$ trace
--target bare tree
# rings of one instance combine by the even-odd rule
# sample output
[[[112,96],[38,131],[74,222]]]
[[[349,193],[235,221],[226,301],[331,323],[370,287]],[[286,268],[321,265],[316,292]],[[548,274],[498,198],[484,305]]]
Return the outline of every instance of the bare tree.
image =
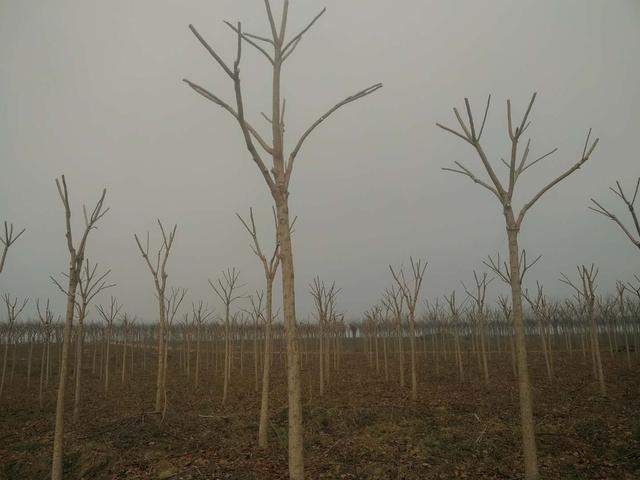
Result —
[[[0,242],[3,246],[2,255],[0,258],[0,273],[2,273],[4,266],[8,250],[13,243],[26,231],[23,228],[18,234],[14,236],[14,228],[13,224],[8,224],[5,220],[4,225],[4,236],[0,238]]]
[[[262,264],[265,276],[266,284],[265,303],[265,316],[264,320],[265,326],[264,354],[262,381],[261,405],[258,438],[258,443],[260,448],[266,448],[268,445],[268,421],[270,370],[271,356],[271,332],[273,316],[273,283],[279,267],[280,261],[280,251],[278,237],[278,225],[277,214],[273,209],[275,228],[275,244],[272,254],[268,260],[261,248],[252,210],[250,208],[249,222],[247,222],[238,214],[236,214],[249,234],[252,241],[251,248],[254,253],[260,260]],[[292,230],[296,220],[294,217],[289,229]]]
[[[5,304],[7,314],[8,328],[6,336],[6,340],[3,358],[2,375],[0,381],[0,399],[2,397],[5,380],[8,356],[9,346],[14,342],[15,338],[14,332],[16,328],[16,323],[20,315],[28,303],[29,299],[26,297],[20,305],[17,297],[13,299],[9,294],[4,294],[2,298]]]
[[[392,285],[391,288],[386,289],[383,297],[381,301],[383,305],[387,310],[392,312],[395,318],[397,345],[398,356],[399,362],[399,367],[400,383],[401,387],[405,388],[405,381],[404,358],[402,315],[404,300],[401,290],[396,290],[395,285]]]
[[[376,304],[369,310],[364,313],[365,322],[370,328],[371,333],[373,337],[373,345],[375,353],[375,358],[376,374],[380,374],[379,341],[378,343],[380,328],[382,321],[382,308],[380,305]]]
[[[522,136],[529,126],[529,116],[536,97],[534,93],[519,125],[514,128],[510,100],[507,101],[507,122],[509,138],[511,142],[510,159],[502,162],[507,166],[508,178],[506,183],[499,179],[481,143],[481,139],[490,105],[490,95],[488,98],[482,121],[477,131],[469,100],[465,97],[465,104],[468,120],[466,124],[457,108],[452,109],[463,132],[457,131],[438,123],[437,126],[462,139],[474,149],[489,177],[488,181],[483,180],[459,162],[455,162],[457,168],[445,168],[445,170],[464,175],[496,196],[502,207],[506,225],[509,253],[509,266],[512,295],[512,306],[519,379],[519,395],[526,480],[534,480],[539,478],[533,416],[532,400],[527,361],[522,306],[521,276],[519,269],[519,257],[518,236],[525,216],[532,206],[547,192],[578,169],[589,159],[599,140],[589,144],[591,129],[587,137],[580,159],[572,166],[542,188],[516,213],[512,203],[516,185],[522,173],[557,151],[554,149],[535,159],[529,159],[531,142],[529,138],[523,153],[519,154],[519,143]]]
[[[537,292],[535,297],[529,295],[528,291],[525,289],[523,296],[532,309],[538,324],[539,334],[549,381],[553,381],[553,362],[551,348],[548,341],[547,326],[551,316],[551,306],[548,300],[544,294],[542,284],[536,282]]]
[[[162,384],[162,391],[161,393],[163,401],[161,415],[162,422],[165,419],[168,407],[167,390],[166,383],[167,385],[168,355],[168,346],[170,341],[171,329],[176,315],[186,295],[187,290],[183,288],[177,288],[173,287],[166,299],[166,304],[165,309],[167,317],[167,331],[165,337],[165,342],[162,350],[164,357],[163,362],[164,366]]]
[[[239,272],[235,268],[223,271],[222,278],[218,278],[216,284],[209,280],[209,284],[225,306],[225,354],[224,369],[223,392],[222,402],[225,403],[228,395],[228,387],[230,379],[231,365],[231,346],[230,311],[232,303],[241,298],[237,291],[242,286],[238,284],[239,276]]]
[[[616,181],[616,187],[609,187],[610,190],[623,201],[630,213],[633,223],[633,227],[636,233],[632,233],[632,229],[628,228],[618,217],[599,203],[599,202],[592,198],[591,201],[595,206],[588,207],[595,212],[603,215],[615,222],[637,248],[640,248],[640,225],[634,205],[640,188],[640,176],[637,180],[633,195],[630,199],[625,193],[620,182],[621,181]]]
[[[334,313],[336,296],[341,290],[336,288],[334,281],[328,289],[325,284],[319,277],[315,277],[313,281],[309,286],[311,295],[312,295],[318,318],[319,326],[319,392],[320,396],[324,396],[325,376],[328,371],[326,364],[326,357],[325,348],[328,348],[328,341],[325,340],[325,333],[332,318]]]
[[[464,304],[464,300],[459,306],[456,302],[456,292],[453,290],[450,296],[444,296],[445,300],[449,306],[451,318],[451,324],[454,334],[454,346],[456,363],[458,370],[460,382],[464,382],[464,366],[460,341],[460,310]]]
[[[194,385],[197,390],[199,385],[201,350],[201,344],[202,328],[214,314],[214,309],[210,308],[209,305],[204,305],[201,300],[196,307],[196,303],[192,303],[192,311],[193,321],[195,322],[196,330],[196,359],[194,377]]]
[[[584,265],[578,266],[578,276],[580,281],[577,285],[568,278],[565,274],[561,274],[561,281],[572,288],[575,292],[575,298],[583,307],[586,313],[590,328],[590,334],[592,361],[594,377],[598,380],[601,394],[606,396],[606,387],[605,383],[599,344],[599,336],[595,310],[596,298],[595,291],[597,287],[596,282],[598,271],[593,264],[588,268]]]
[[[415,339],[415,310],[427,263],[420,259],[415,262],[411,256],[410,261],[413,279],[407,282],[402,266],[397,274],[391,265],[389,267],[393,277],[396,282],[407,305],[408,313],[409,334],[411,367],[411,375],[412,385],[411,396],[413,400],[417,400],[417,385]]]
[[[165,389],[164,382],[166,366],[164,362],[165,355],[163,349],[165,345],[164,337],[166,332],[166,308],[165,295],[168,275],[166,272],[166,267],[177,228],[177,223],[167,235],[161,221],[157,220],[162,236],[162,242],[157,252],[154,264],[149,257],[149,234],[148,231],[144,249],[136,233],[134,235],[135,241],[151,273],[153,278],[159,305],[158,351],[158,369],[156,379],[155,411],[160,412],[162,408],[163,393]]]
[[[51,480],[62,480],[62,474],[64,416],[65,389],[66,385],[68,359],[73,323],[74,311],[76,307],[76,293],[84,261],[86,244],[90,231],[96,228],[96,224],[110,209],[103,209],[107,189],[103,189],[101,196],[90,215],[84,205],[83,210],[85,223],[80,242],[76,247],[73,242],[71,223],[71,211],[68,191],[64,175],[63,174],[60,180],[56,179],[56,185],[65,211],[66,237],[69,256],[68,287],[64,290],[67,298],[66,317],[64,325],[60,372],[57,397]]]
[[[619,311],[620,321],[622,325],[624,334],[625,349],[627,361],[627,365],[630,370],[632,368],[631,363],[630,347],[629,342],[627,319],[627,311],[625,301],[625,293],[628,287],[622,282],[617,280],[616,287],[617,299]]]
[[[105,374],[104,381],[104,391],[106,396],[108,394],[109,384],[110,348],[113,329],[113,323],[117,316],[118,316],[122,306],[118,304],[117,300],[112,296],[110,300],[110,304],[108,309],[107,309],[101,305],[96,306],[100,315],[103,319],[106,325],[106,339],[104,369]]]
[[[235,108],[199,85],[185,79],[186,83],[196,92],[225,110],[237,121],[252,159],[258,167],[276,204],[280,253],[282,272],[284,321],[287,341],[287,369],[289,417],[289,477],[296,480],[304,478],[303,434],[299,348],[297,342],[297,326],[295,314],[294,269],[290,227],[289,202],[289,185],[295,161],[305,141],[318,126],[339,109],[380,89],[382,85],[376,84],[344,99],[332,107],[307,128],[286,158],[285,153],[285,103],[281,95],[281,73],[284,62],[290,58],[305,35],[325,11],[324,9],[300,32],[292,36],[287,36],[288,0],[284,0],[280,23],[278,27],[269,0],[264,1],[270,29],[270,38],[243,32],[241,25],[226,24],[237,34],[237,50],[233,67],[228,66],[218,53],[210,46],[191,24],[190,28],[196,37],[233,83],[235,94]],[[270,124],[272,132],[272,143],[268,143],[246,119],[240,72],[240,66],[243,41],[264,55],[272,68],[272,112],[270,117],[264,115]],[[272,157],[272,169],[268,168],[264,156]]]
[[[50,303],[48,298],[44,312],[41,311],[39,299],[36,299],[36,308],[42,332],[43,342],[43,346],[41,356],[40,379],[39,386],[39,404],[41,409],[43,405],[43,388],[49,384],[50,366],[50,347],[51,333],[53,326],[53,319],[54,315],[50,308]]]
[[[81,271],[78,280],[79,300],[76,300],[76,311],[78,323],[76,330],[76,348],[74,373],[75,387],[74,392],[73,423],[78,420],[80,407],[82,368],[82,364],[84,349],[84,322],[89,304],[97,294],[104,290],[115,286],[115,284],[108,284],[105,279],[112,272],[109,270],[101,274],[97,274],[98,265],[96,264],[91,267],[87,258],[85,264]],[[53,283],[67,296],[67,291],[54,277],[50,277]],[[68,275],[63,273],[64,278],[68,278]]]
[[[489,373],[486,349],[486,313],[485,309],[486,291],[487,287],[494,278],[488,279],[487,273],[483,273],[482,277],[479,277],[474,269],[475,290],[472,292],[462,283],[466,295],[474,301],[473,312],[478,329],[478,335],[480,342],[480,359],[485,383],[489,382]]]

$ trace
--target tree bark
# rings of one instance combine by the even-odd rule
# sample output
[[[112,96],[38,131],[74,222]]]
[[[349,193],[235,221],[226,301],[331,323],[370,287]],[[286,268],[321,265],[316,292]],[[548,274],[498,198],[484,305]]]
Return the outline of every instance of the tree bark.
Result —
[[[509,257],[512,298],[512,311],[515,335],[515,346],[519,391],[519,398],[521,421],[521,428],[526,480],[537,480],[539,477],[537,459],[537,451],[534,428],[531,389],[529,377],[523,316],[522,293],[520,275],[518,237],[519,229],[516,225],[513,213],[510,207],[505,207],[509,253]]]
[[[72,258],[69,273],[69,286],[67,296],[67,303],[65,324],[64,324],[60,371],[57,396],[56,409],[54,438],[52,462],[52,471],[51,480],[62,480],[63,446],[64,422],[64,413],[65,393],[70,345],[75,304],[75,298],[78,281],[78,275],[75,265],[75,258]]]
[[[282,274],[283,308],[286,337],[288,397],[288,407],[289,475],[291,480],[304,480],[303,427],[300,365],[295,305],[294,270],[288,203],[285,193],[281,193],[276,199],[276,203]]]
[[[266,313],[265,334],[264,351],[263,370],[262,383],[261,404],[259,424],[258,441],[259,447],[263,449],[268,447],[268,442],[269,395],[271,352],[271,333],[272,311],[272,285],[273,279],[268,279],[266,293]]]

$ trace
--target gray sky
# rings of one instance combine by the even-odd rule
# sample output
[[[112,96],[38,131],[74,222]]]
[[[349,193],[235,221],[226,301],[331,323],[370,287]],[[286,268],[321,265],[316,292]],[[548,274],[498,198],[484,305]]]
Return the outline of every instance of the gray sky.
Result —
[[[423,292],[429,299],[448,292],[480,268],[486,255],[506,251],[504,224],[496,198],[467,179],[440,171],[457,159],[481,174],[479,162],[468,145],[435,127],[436,120],[454,126],[452,108],[469,96],[479,115],[488,93],[494,94],[484,143],[493,161],[508,153],[505,100],[511,98],[518,117],[533,91],[539,92],[530,129],[534,154],[558,147],[559,153],[521,178],[521,202],[578,159],[589,127],[602,139],[592,159],[529,212],[520,240],[531,255],[543,254],[543,260],[531,271],[527,284],[542,280],[549,292],[560,297],[571,293],[557,280],[561,271],[573,274],[577,263],[598,263],[602,291],[611,291],[616,279],[630,280],[637,271],[639,254],[613,224],[586,209],[592,195],[623,214],[621,205],[606,188],[621,178],[630,189],[638,175],[637,129],[640,125],[640,3],[634,0],[457,1],[291,0],[290,32],[297,31],[324,5],[328,10],[285,67],[283,87],[287,103],[287,136],[292,142],[314,119],[343,97],[380,80],[385,89],[341,111],[312,135],[298,158],[289,202],[298,219],[294,247],[299,318],[304,318],[312,309],[307,285],[316,274],[343,287],[338,305],[353,316],[370,307],[391,280],[387,264],[398,265],[412,255],[430,260]],[[28,230],[10,251],[0,290],[23,296],[52,298],[60,312],[63,301],[47,277],[67,268],[63,213],[53,178],[65,172],[77,220],[82,202],[93,205],[104,186],[111,211],[90,236],[87,257],[113,270],[111,279],[119,285],[112,291],[132,314],[151,319],[156,311],[151,277],[136,248],[132,234],[150,231],[157,244],[156,218],[180,225],[168,269],[170,284],[189,288],[189,299],[215,301],[207,282],[228,266],[238,266],[247,292],[263,286],[262,270],[234,213],[254,208],[266,250],[272,238],[271,203],[266,186],[244,148],[236,123],[229,115],[192,92],[180,79],[188,77],[231,101],[233,86],[186,28],[192,22],[225,59],[233,60],[235,39],[222,20],[242,20],[244,30],[259,34],[268,32],[261,0],[135,1],[3,0],[0,4],[0,217]],[[266,132],[259,112],[269,110],[270,76],[265,60],[245,47],[242,70],[248,116]]]

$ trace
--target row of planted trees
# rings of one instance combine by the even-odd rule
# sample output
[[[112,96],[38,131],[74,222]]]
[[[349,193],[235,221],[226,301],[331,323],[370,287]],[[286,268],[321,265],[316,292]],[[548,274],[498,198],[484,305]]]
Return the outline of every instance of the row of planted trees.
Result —
[[[283,324],[277,323],[267,324],[259,318],[265,314],[261,296],[250,296],[231,315],[229,323],[211,315],[212,311],[201,303],[193,304],[190,313],[184,313],[180,322],[171,321],[163,335],[167,347],[162,355],[173,360],[173,373],[184,374],[196,389],[218,377],[229,386],[233,376],[253,375],[256,392],[264,383],[263,368],[277,362],[282,365],[285,354]],[[596,299],[592,313],[588,304],[575,299],[550,300],[539,290],[535,297],[525,297],[532,307],[525,311],[524,329],[531,356],[540,356],[544,361],[549,382],[556,377],[554,357],[561,354],[592,365],[595,379],[599,381],[602,363],[599,357],[607,356],[631,369],[640,353],[636,348],[640,341],[640,300],[635,294]],[[510,320],[510,305],[500,298],[500,308],[486,307],[483,322],[469,301],[456,301],[456,291],[442,301],[425,302],[424,309],[413,322],[414,358],[419,358],[420,368],[439,376],[446,361],[454,365],[461,381],[469,380],[466,369],[477,371],[483,381],[490,381],[490,366],[511,359],[515,375],[513,329]],[[336,312],[334,296],[325,319],[300,324],[299,337],[303,369],[316,373],[318,393],[322,396],[332,374],[339,373],[343,355],[361,355],[361,359],[387,380],[395,377],[402,386],[406,385],[404,370],[410,367],[411,328],[407,312],[396,313],[382,302],[365,313],[363,319],[345,321],[344,314]],[[113,297],[110,305],[97,307],[99,322],[88,322],[82,330],[77,325],[72,335],[73,357],[69,374],[75,380],[83,370],[100,380],[105,396],[114,381],[125,383],[139,375],[148,375],[157,353],[159,326],[137,322],[121,310]],[[47,306],[41,311],[39,301],[36,308],[39,321],[21,320],[27,303],[5,295],[5,308],[12,314],[0,326],[3,347],[1,385],[13,385],[16,369],[26,388],[48,389],[60,371],[64,325]],[[338,291],[333,285],[328,290],[327,296]]]
[[[345,321],[344,314],[337,311],[336,301],[339,291],[333,283],[328,287],[316,277],[309,290],[317,306],[316,320],[300,324],[299,336],[303,364],[307,370],[317,355],[318,389],[321,396],[332,372],[338,372],[343,353],[363,352],[369,364],[389,378],[387,366],[392,354],[398,365],[398,381],[405,386],[405,365],[411,365],[410,343],[413,336],[414,355],[430,361],[425,365],[438,375],[442,361],[454,360],[461,381],[465,379],[465,366],[475,362],[484,382],[489,380],[492,359],[508,353],[516,370],[513,327],[510,321],[511,307],[504,297],[498,296],[498,306],[476,306],[474,293],[470,292],[459,302],[455,293],[432,302],[425,301],[422,311],[411,324],[408,312],[404,311],[402,296],[393,288],[386,291],[382,300],[363,315],[363,319]],[[525,311],[524,328],[531,354],[543,357],[548,379],[554,380],[554,358],[557,352],[592,362],[596,379],[601,380],[601,357],[606,354],[631,368],[640,342],[640,288],[618,282],[618,296],[575,297],[562,300],[548,298],[539,284],[534,294],[525,293],[525,299],[530,308]],[[192,379],[195,389],[202,381],[203,372],[222,372],[225,385],[230,383],[231,370],[238,369],[241,375],[253,371],[256,390],[269,379],[261,373],[264,366],[273,363],[274,343],[276,357],[285,355],[283,324],[265,322],[264,293],[243,297],[228,319],[213,316],[213,310],[202,302],[196,303],[176,321],[173,312],[164,333],[163,358],[170,352],[182,372]],[[76,326],[72,333],[73,355],[71,378],[78,379],[84,368],[104,381],[105,395],[115,374],[110,364],[117,360],[120,382],[133,376],[135,367],[147,373],[153,358],[157,358],[157,347],[160,331],[157,325],[142,323],[123,312],[113,296],[109,305],[97,305],[95,317],[102,320]],[[48,301],[43,309],[36,299],[37,320],[21,320],[29,301],[5,295],[3,299],[8,320],[0,325],[3,347],[2,386],[13,382],[17,365],[22,361],[28,389],[33,384],[46,388],[61,362],[64,324],[55,320]],[[484,276],[480,286],[485,295]]]

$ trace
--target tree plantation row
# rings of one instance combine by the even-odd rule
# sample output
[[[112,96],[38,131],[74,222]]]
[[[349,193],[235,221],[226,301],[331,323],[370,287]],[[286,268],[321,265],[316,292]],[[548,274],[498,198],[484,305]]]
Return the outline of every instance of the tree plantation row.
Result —
[[[562,273],[560,279],[572,289],[574,297],[560,301],[548,295],[538,283],[533,290],[522,289],[525,275],[540,257],[531,260],[518,244],[526,216],[548,192],[589,162],[599,142],[589,130],[568,167],[548,177],[520,207],[513,201],[526,172],[554,156],[556,148],[538,154],[528,135],[536,93],[517,116],[510,100],[501,108],[506,123],[505,142],[509,155],[497,163],[485,148],[483,136],[492,105],[491,95],[478,113],[465,97],[463,111],[453,107],[453,127],[438,122],[437,128],[470,147],[470,159],[443,170],[461,175],[491,194],[504,215],[508,250],[505,257],[487,257],[487,273],[473,273],[473,283],[463,284],[463,291],[426,303],[422,286],[428,262],[412,256],[404,267],[390,266],[390,286],[379,301],[357,321],[345,319],[339,308],[340,289],[315,277],[307,287],[315,305],[315,320],[303,323],[296,319],[292,218],[289,208],[289,188],[296,161],[313,132],[341,108],[382,90],[380,82],[347,96],[313,120],[297,140],[285,139],[286,104],[281,87],[283,70],[325,10],[294,31],[288,26],[289,0],[276,12],[269,0],[264,0],[266,34],[245,32],[241,23],[225,23],[233,39],[234,52],[219,53],[192,24],[188,28],[234,91],[230,102],[192,80],[184,79],[186,85],[238,124],[246,157],[255,164],[273,200],[275,239],[267,244],[258,231],[252,209],[247,217],[237,215],[250,238],[252,251],[264,273],[264,283],[249,297],[241,284],[239,271],[231,267],[209,283],[218,308],[196,299],[185,301],[187,291],[169,283],[170,261],[178,225],[168,228],[159,221],[157,235],[133,236],[157,300],[157,323],[148,326],[130,315],[113,297],[108,304],[98,297],[112,286],[110,272],[90,262],[91,240],[101,219],[108,213],[105,188],[93,208],[82,207],[84,226],[79,232],[72,229],[75,212],[65,176],[56,179],[69,256],[66,274],[50,278],[66,299],[66,310],[60,319],[44,301],[35,302],[36,317],[26,321],[28,301],[5,295],[6,318],[2,325],[3,357],[1,396],[5,398],[7,385],[36,392],[43,409],[55,394],[55,412],[51,472],[52,480],[63,479],[65,418],[71,395],[76,422],[84,406],[86,377],[99,380],[104,400],[110,396],[115,384],[126,385],[152,375],[156,386],[148,391],[148,408],[162,420],[166,417],[176,383],[187,377],[190,389],[225,403],[240,379],[251,377],[260,403],[257,437],[258,451],[269,445],[271,367],[282,368],[286,375],[288,477],[293,480],[305,479],[304,397],[324,397],[329,386],[344,374],[347,360],[366,367],[368,375],[406,390],[414,405],[420,404],[419,384],[425,385],[425,373],[453,372],[459,382],[492,384],[498,377],[492,372],[506,365],[517,388],[517,405],[524,479],[540,479],[533,393],[529,363],[543,358],[548,384],[559,381],[559,356],[584,366],[596,381],[601,396],[607,396],[607,361],[631,371],[637,369],[640,328],[640,284],[619,282],[612,297],[598,294],[598,271],[593,265]],[[249,119],[240,67],[245,47],[255,50],[270,67],[271,111],[262,115],[266,129]],[[619,183],[612,189],[631,215],[630,227],[595,198],[590,208],[615,223],[636,247],[640,247],[640,226],[634,208],[640,184],[640,178],[631,194]],[[24,234],[5,222],[0,273],[10,248]],[[494,278],[510,287],[510,298],[500,297],[497,304],[488,288]],[[281,283],[281,311],[274,310],[273,287],[277,277]]]
[[[530,354],[543,357],[549,383],[555,380],[554,353],[569,355],[576,363],[591,364],[594,380],[601,381],[601,365],[598,359],[602,354],[632,369],[640,354],[634,347],[640,343],[640,298],[625,296],[625,286],[619,283],[619,298],[597,299],[593,322],[588,321],[587,307],[582,301],[549,302],[542,292],[534,299],[525,319],[525,328]],[[256,310],[235,312],[228,327],[219,320],[210,320],[211,310],[199,303],[174,322],[175,315],[170,316],[165,340],[168,345],[166,361],[171,360],[171,374],[187,376],[195,390],[218,382],[226,362],[232,377],[249,375],[254,378],[256,393],[262,384],[264,363],[283,362],[286,354],[283,324],[275,323],[271,326],[270,345],[266,345],[264,310],[258,304]],[[377,306],[365,313],[364,321],[346,321],[333,312],[317,323],[301,323],[298,330],[303,369],[316,380],[308,389],[322,395],[333,374],[340,374],[341,357],[347,352],[356,356],[386,382],[392,381],[405,387],[410,334],[406,314]],[[517,378],[513,330],[510,320],[510,306],[500,297],[501,310],[486,308],[481,314],[477,308],[456,304],[455,291],[446,301],[446,309],[440,304],[427,305],[427,309],[415,323],[415,354],[426,368],[439,375],[441,363],[453,366],[461,382],[474,380],[473,375],[480,374],[482,381],[490,382],[491,362],[510,360],[513,374]],[[83,370],[98,377],[103,386],[103,394],[108,395],[110,382],[128,383],[138,375],[148,375],[157,359],[158,327],[141,323],[121,312],[117,301],[112,298],[113,307],[100,323],[92,322],[75,329],[72,340],[74,344],[71,374],[78,386],[74,394],[74,419],[81,407],[81,380]],[[57,320],[47,305],[41,314],[38,301],[38,321],[20,321],[22,309],[13,310],[15,302],[7,295],[4,299],[10,313],[8,322],[0,324],[4,344],[0,398],[5,384],[13,386],[17,366],[23,384],[17,388],[37,389],[40,406],[60,372],[64,324]],[[470,366],[476,366],[471,376],[464,373]],[[210,394],[209,388],[203,388],[201,394]],[[101,306],[97,306],[100,314],[106,310]]]

